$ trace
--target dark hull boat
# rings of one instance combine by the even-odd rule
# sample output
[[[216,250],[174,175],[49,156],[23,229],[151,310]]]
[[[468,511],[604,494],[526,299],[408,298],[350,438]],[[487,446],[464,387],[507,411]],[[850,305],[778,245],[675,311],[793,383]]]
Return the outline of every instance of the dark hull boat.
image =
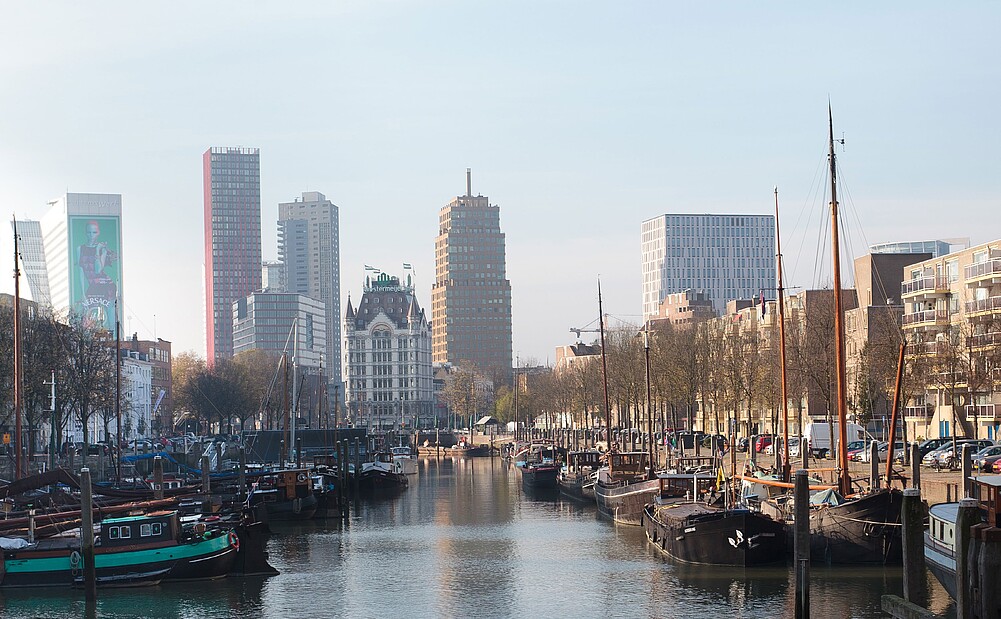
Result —
[[[544,463],[536,464],[532,463],[521,468],[522,482],[524,488],[529,489],[557,489],[557,477],[561,467],[554,463]]]
[[[467,446],[462,446],[462,444],[451,447],[451,453],[454,455],[458,455],[468,457],[489,457],[491,454],[491,448],[489,445]]]
[[[164,580],[206,580],[224,577],[232,570],[238,550],[240,540],[235,532],[225,529],[182,531],[175,511],[146,516],[105,519],[101,524],[101,544],[95,548],[95,569],[98,587],[113,587],[154,585]],[[23,548],[3,551],[3,587],[75,586],[83,584],[83,559],[78,538],[55,538],[41,541]]]
[[[407,476],[402,471],[402,467],[392,461],[391,456],[381,455],[383,457],[388,457],[389,461],[379,460],[372,462],[364,463],[357,479],[359,493],[364,494],[397,491],[407,488],[409,483]]]
[[[560,472],[557,478],[557,485],[562,495],[576,501],[591,503],[595,503],[595,494],[596,472],[601,465],[600,461],[601,453],[593,450],[571,452],[567,453],[567,462]]]
[[[261,476],[253,486],[248,499],[251,508],[262,506],[266,509],[268,521],[281,521],[306,520],[313,517],[318,507],[317,497],[313,492],[311,478],[305,468],[279,471]]]
[[[898,564],[902,563],[901,518],[902,493],[898,490],[887,490],[883,489],[835,506],[825,506],[811,510],[811,561],[832,564]]]
[[[784,562],[786,555],[786,534],[783,524],[768,517],[745,509],[722,509],[698,503],[685,503],[665,506],[650,504],[645,507],[642,518],[642,525],[649,541],[663,553],[677,561],[696,564],[750,567]]]

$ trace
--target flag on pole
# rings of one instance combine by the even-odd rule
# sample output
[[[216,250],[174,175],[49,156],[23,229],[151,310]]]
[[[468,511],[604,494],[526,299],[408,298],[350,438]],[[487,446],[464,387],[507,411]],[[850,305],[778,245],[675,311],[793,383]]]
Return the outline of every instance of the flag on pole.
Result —
[[[406,270],[412,270],[413,267],[412,267],[411,263],[403,263],[403,268]]]

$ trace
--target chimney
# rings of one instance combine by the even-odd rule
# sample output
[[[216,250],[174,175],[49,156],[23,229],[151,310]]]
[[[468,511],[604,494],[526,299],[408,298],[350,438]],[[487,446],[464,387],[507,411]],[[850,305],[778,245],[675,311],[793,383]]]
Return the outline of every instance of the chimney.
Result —
[[[466,196],[472,196],[471,189],[471,168],[467,168],[466,173]]]

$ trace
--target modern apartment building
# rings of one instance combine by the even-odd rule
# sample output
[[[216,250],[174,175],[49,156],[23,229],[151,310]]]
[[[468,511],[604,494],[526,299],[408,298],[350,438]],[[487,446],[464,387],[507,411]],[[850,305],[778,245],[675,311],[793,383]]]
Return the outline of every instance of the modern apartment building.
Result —
[[[48,203],[49,209],[40,221],[48,283],[52,307],[57,313],[68,312],[75,317],[113,332],[115,328],[115,303],[122,304],[122,241],[121,230],[122,198],[120,194],[68,193]]]
[[[278,239],[279,262],[283,265],[282,286],[286,292],[304,295],[323,302],[325,310],[326,322],[325,326],[327,359],[324,364],[326,376],[334,384],[339,385],[341,380],[340,272],[339,249],[339,208],[319,192],[303,192],[301,197],[289,202],[279,204]]]
[[[259,149],[236,147],[212,147],[203,154],[205,318],[206,338],[206,359],[210,364],[219,359],[231,358],[233,354],[233,303],[260,289],[262,276],[261,238],[260,167]]]
[[[1001,302],[1001,239],[905,266],[901,294],[904,305],[903,328],[908,341],[908,357],[915,374],[922,382],[913,393],[905,414],[910,436],[936,437],[953,435],[995,439],[1001,437]]]
[[[729,299],[757,299],[763,291],[766,298],[775,298],[775,220],[773,215],[723,214],[666,214],[644,221],[641,226],[642,275],[642,298],[644,320],[657,316],[659,307],[666,295],[691,289],[708,294],[716,311],[722,313]]]
[[[344,320],[345,348],[344,356],[346,400],[350,418],[355,425],[375,429],[399,429],[402,423],[408,427],[432,427],[435,419],[431,340],[431,328],[417,300],[411,282],[401,283],[399,278],[383,273],[373,279],[367,278],[356,311],[349,300]]]
[[[470,172],[467,168],[466,194],[454,198],[439,211],[439,232],[435,244],[436,275],[432,290],[433,359],[435,363],[472,363],[495,383],[511,384],[512,368],[512,334],[511,285],[506,276],[505,237],[500,228],[498,206],[490,204],[487,196],[472,196]]]
[[[323,302],[301,294],[257,291],[231,304],[231,313],[234,354],[250,350],[263,350],[273,353],[277,359],[285,350],[298,367],[311,374],[318,374],[328,361],[326,329],[326,314]]]
[[[954,250],[968,249],[970,245],[970,238],[954,238],[950,239],[915,241],[887,242],[869,246],[872,254],[908,254],[929,253],[933,257],[943,256],[950,253]]]

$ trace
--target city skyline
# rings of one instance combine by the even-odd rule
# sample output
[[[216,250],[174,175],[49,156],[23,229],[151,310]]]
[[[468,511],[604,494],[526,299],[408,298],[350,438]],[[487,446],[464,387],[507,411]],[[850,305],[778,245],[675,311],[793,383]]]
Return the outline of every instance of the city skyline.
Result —
[[[0,96],[4,135],[0,163],[7,174],[0,199],[17,218],[41,219],[48,201],[67,192],[109,192],[123,195],[122,238],[128,292],[122,330],[174,341],[174,352],[203,352],[201,186],[197,156],[211,145],[252,145],[261,151],[261,220],[275,221],[278,204],[317,189],[341,208],[342,271],[346,282],[358,282],[375,254],[386,272],[413,263],[419,301],[429,308],[437,211],[443,200],[461,191],[463,170],[470,166],[501,207],[512,292],[515,356],[553,361],[555,346],[572,343],[571,326],[583,327],[597,316],[595,280],[601,274],[606,311],[633,324],[641,321],[640,222],[663,213],[763,213],[772,208],[772,186],[778,184],[788,286],[813,287],[825,279],[815,269],[821,214],[827,102],[833,101],[835,133],[846,138],[840,158],[847,218],[865,230],[844,253],[847,264],[873,243],[970,236],[974,245],[1000,236],[989,224],[997,207],[995,143],[1000,125],[987,106],[1000,94],[989,29],[1001,10],[991,5],[944,7],[931,3],[859,7],[852,11],[785,5],[778,7],[576,6],[571,15],[561,3],[478,6],[448,2],[404,5],[372,2],[323,7],[178,6],[166,9],[111,4],[97,9],[65,5],[56,13],[26,5],[13,10],[0,73],[8,86]],[[243,41],[244,54],[233,55],[217,43],[220,29]],[[264,226],[263,259],[277,258],[276,231]],[[10,234],[0,237],[0,264],[10,273]],[[287,43],[298,36],[315,40],[307,57]],[[846,44],[819,46],[818,27]],[[371,252],[372,231],[378,229],[382,248]],[[484,36],[513,46],[480,46]],[[13,290],[8,276],[0,291]]]

